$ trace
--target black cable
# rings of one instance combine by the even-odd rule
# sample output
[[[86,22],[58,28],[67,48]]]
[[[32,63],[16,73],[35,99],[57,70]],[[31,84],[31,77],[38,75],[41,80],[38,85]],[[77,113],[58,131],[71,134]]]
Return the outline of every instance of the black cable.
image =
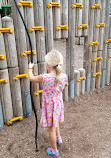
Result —
[[[31,39],[26,25],[24,19],[18,6],[16,0],[14,0],[15,5],[18,11],[24,25],[25,29],[26,30],[29,41],[31,52],[31,63],[33,63],[33,58],[32,45]],[[31,96],[32,106],[34,111],[36,122],[35,136],[35,139],[36,151],[38,151],[37,138],[38,122],[36,111],[33,100],[32,86],[32,84],[30,81],[30,86]]]

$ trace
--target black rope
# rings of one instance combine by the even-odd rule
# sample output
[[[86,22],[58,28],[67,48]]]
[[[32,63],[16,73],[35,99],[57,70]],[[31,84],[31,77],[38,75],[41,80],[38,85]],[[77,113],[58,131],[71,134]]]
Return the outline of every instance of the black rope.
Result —
[[[24,19],[18,6],[16,0],[14,0],[15,5],[18,11],[24,25],[25,29],[26,30],[29,41],[31,52],[31,63],[33,63],[33,58],[32,45],[31,39],[26,25]],[[35,139],[36,151],[38,151],[37,138],[38,122],[36,111],[33,100],[32,91],[32,83],[30,83],[31,99],[32,101],[32,106],[34,111],[36,123],[35,135]]]

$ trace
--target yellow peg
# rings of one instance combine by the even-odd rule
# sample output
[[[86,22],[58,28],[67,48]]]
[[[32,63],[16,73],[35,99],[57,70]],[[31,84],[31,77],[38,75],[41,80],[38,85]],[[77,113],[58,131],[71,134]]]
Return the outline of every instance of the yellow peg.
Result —
[[[18,120],[21,120],[19,121],[23,120],[23,116],[19,116],[19,117],[14,118],[8,121],[7,120],[7,125],[11,125],[12,123]]]
[[[100,72],[93,74],[93,78],[97,76],[103,74]]]
[[[5,60],[5,55],[0,55],[0,60]]]
[[[24,74],[20,75],[13,77],[13,81],[16,81],[21,78],[28,78],[28,74]]]
[[[8,79],[0,79],[0,83],[8,83]]]

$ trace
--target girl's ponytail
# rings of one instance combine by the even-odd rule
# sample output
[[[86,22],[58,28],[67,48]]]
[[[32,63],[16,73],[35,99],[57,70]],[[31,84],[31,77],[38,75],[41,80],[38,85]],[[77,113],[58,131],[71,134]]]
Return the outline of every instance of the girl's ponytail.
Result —
[[[57,85],[61,79],[61,76],[62,68],[60,64],[56,66],[56,78],[55,81]]]

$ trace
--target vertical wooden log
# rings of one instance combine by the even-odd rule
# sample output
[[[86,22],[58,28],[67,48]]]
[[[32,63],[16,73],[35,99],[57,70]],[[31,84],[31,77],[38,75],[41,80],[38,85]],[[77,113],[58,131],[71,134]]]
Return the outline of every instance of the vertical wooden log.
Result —
[[[19,68],[20,74],[28,74],[28,58],[27,56],[23,57],[21,57],[21,53],[24,53],[22,52],[27,51],[26,36],[26,34],[24,26],[19,14],[14,10],[16,10],[13,0],[12,3],[13,9],[12,13],[12,17],[14,17],[15,25],[16,34],[17,50],[18,54]],[[30,92],[30,83],[28,78],[22,78],[21,81],[21,85],[22,97],[23,105],[24,115],[25,113],[26,117],[29,117],[31,115],[32,111],[31,99]],[[24,18],[24,16],[23,7],[20,7],[20,10]],[[16,20],[15,17],[15,12],[16,14]],[[16,1],[19,2],[19,0]]]
[[[68,16],[69,14],[68,21],[69,30],[68,32],[69,36],[67,41],[66,58],[67,58],[66,63],[66,71],[69,77],[69,82],[70,88],[69,86],[70,92],[70,97],[73,98],[74,98],[74,56],[75,40],[75,21],[76,11],[75,7],[73,10],[72,7],[72,3],[73,5],[76,1],[74,0],[70,0],[68,4],[69,8],[68,11],[69,9]]]
[[[13,77],[14,77],[18,75],[19,75],[19,68],[17,67],[13,68],[9,68],[9,72],[10,84],[11,93],[12,99],[13,113],[15,117],[22,116],[23,116],[22,101],[21,93],[20,80],[14,81],[13,82]]]
[[[99,30],[99,44],[98,48],[97,57],[102,57],[103,46],[104,40],[104,32],[105,28],[104,27],[100,27]],[[106,1],[101,1],[101,5],[100,18],[100,23],[105,23],[105,15]],[[100,75],[96,77],[96,88],[100,88],[101,84],[101,75]],[[97,67],[96,70],[98,72],[102,72],[102,61],[100,61],[102,60],[98,61],[96,67]]]
[[[46,55],[45,46],[45,32],[37,31],[35,32],[36,38],[36,42],[37,52],[37,56],[38,62],[45,61],[45,53]],[[35,26],[43,26],[44,28],[44,14],[43,5],[43,1],[39,0],[35,1],[37,0],[34,0],[34,16],[35,16],[34,18],[35,22]]]
[[[68,86],[65,86],[64,90],[63,91],[63,99],[64,101],[68,101]]]
[[[82,34],[82,29],[78,29],[78,25],[79,27],[82,23],[82,9],[80,8],[76,8],[76,36],[79,36],[79,38]],[[83,4],[83,0],[76,0],[77,3],[79,3]],[[83,5],[83,7],[84,7],[84,6]]]
[[[102,71],[102,88],[106,87],[105,86],[106,80],[106,66],[107,52],[108,45],[104,43],[104,44],[103,47],[103,52],[102,56],[103,56]],[[106,4],[105,17],[105,26],[104,37],[104,41],[105,43],[105,40],[109,39],[108,38],[109,28],[108,30],[109,26],[109,11],[110,1],[108,0],[106,0]]]
[[[78,70],[74,70],[74,79],[75,87],[74,85],[75,90],[74,91],[76,96],[79,96],[80,94],[80,82],[76,81],[79,79],[80,79],[80,72]]]
[[[68,0],[62,0],[62,6],[61,11],[62,9],[61,13],[62,11],[61,16],[61,24],[64,25],[68,25]],[[62,30],[61,34],[61,38],[66,38],[67,40],[68,36],[68,30]]]
[[[33,99],[36,110],[38,109],[39,106],[40,108],[40,101],[39,96],[34,96],[33,94]],[[33,83],[32,86],[32,91],[35,92],[39,90],[39,84],[37,83]],[[36,64],[34,64],[34,75],[37,76],[38,74],[38,65]]]
[[[85,80],[81,80],[80,85],[80,93],[83,94],[85,93]],[[81,68],[78,70],[80,73],[80,78],[83,77],[85,77],[85,69]]]
[[[24,18],[28,29],[29,28],[30,28],[34,26],[34,12],[33,8],[28,7],[24,7]],[[36,45],[35,32],[31,32],[33,33],[30,33],[30,36],[32,44],[32,49],[36,51]],[[33,63],[37,63],[37,55],[33,55]],[[27,50],[30,50],[29,40],[27,36],[26,40],[27,38]],[[31,55],[28,55],[28,61],[31,62]],[[31,1],[33,4],[33,0],[28,0],[26,1]]]
[[[93,42],[100,40],[99,39],[99,26],[97,29],[96,25],[100,23],[100,9],[94,9],[94,26],[93,30],[94,28],[93,33]],[[93,52],[98,51],[98,46],[96,45],[95,44],[92,48],[94,49],[92,50]],[[96,4],[100,4],[101,6],[101,0],[95,0],[95,1]]]
[[[52,3],[52,0],[45,0],[44,3],[45,16],[44,14],[45,18],[45,32],[46,46],[46,51],[47,53],[52,50],[53,46],[53,21],[52,8],[47,8],[47,3],[48,5],[51,1]]]
[[[82,24],[88,24],[88,20],[89,8],[89,0],[83,0],[83,6],[82,19]],[[86,36],[84,37],[88,36],[88,29],[83,29],[82,34],[82,36]]]
[[[53,7],[53,21],[54,35],[54,39],[60,39],[61,37],[61,30],[57,31],[56,28],[61,25],[61,16],[60,11],[61,13],[60,9],[62,8]],[[53,2],[57,2],[60,3],[60,0],[53,0]]]
[[[7,16],[6,16],[2,18],[2,22],[3,28],[11,28],[13,30],[13,34],[5,33],[4,34],[5,47],[7,59],[7,63],[9,68],[13,67],[17,67],[18,65],[17,54],[16,47],[15,38],[14,31],[13,22],[12,18],[11,18]]]
[[[86,60],[84,64],[84,68],[85,67],[87,67],[86,72],[87,73],[86,80],[86,91],[89,92],[91,87],[91,66],[92,52],[92,47],[89,46],[89,45],[93,40],[93,32],[94,18],[94,9],[91,9],[91,6],[95,4],[95,0],[93,1],[89,1],[89,18],[88,16],[89,22],[88,36],[88,40],[86,37],[87,41],[86,39],[87,43],[86,44],[87,47],[85,52],[84,57]],[[86,66],[85,65],[86,63]]]
[[[1,83],[0,86],[0,95],[2,107],[3,113],[4,123],[5,123],[11,119],[13,118],[13,114],[12,103],[11,98],[10,87],[9,82],[8,83]],[[8,73],[8,69],[3,69],[5,70],[0,70],[0,79],[8,79],[8,82],[9,80]]]
[[[102,60],[98,60],[100,61],[97,61],[96,68],[96,72],[102,72]],[[98,75],[96,78],[96,88],[100,88],[101,84],[101,75]],[[97,55],[97,57],[102,57],[102,51],[98,50]]]
[[[108,49],[108,53],[106,65],[106,85],[109,85],[110,83],[111,78],[110,80],[111,75],[110,77],[111,71],[111,59],[108,57],[111,56],[111,49]]]
[[[0,102],[0,130],[2,130],[4,126],[3,115],[2,110],[1,99]]]
[[[3,35],[1,32],[0,37],[0,55],[4,55],[5,56],[5,60],[0,60],[0,69],[4,69],[7,68],[7,62],[6,57],[5,48]],[[2,28],[1,17],[1,13],[0,16],[0,28]]]

